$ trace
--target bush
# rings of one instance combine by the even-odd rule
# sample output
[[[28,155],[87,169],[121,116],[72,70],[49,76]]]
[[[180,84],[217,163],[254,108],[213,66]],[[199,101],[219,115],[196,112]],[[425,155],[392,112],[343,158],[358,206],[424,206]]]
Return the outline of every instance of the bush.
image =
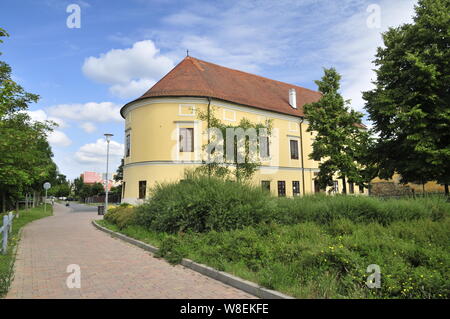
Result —
[[[429,218],[433,220],[441,220],[450,213],[450,205],[441,197],[422,198],[413,200],[409,199],[395,199],[383,200],[376,198],[365,196],[352,196],[338,195],[334,196],[320,195],[312,195],[302,197],[278,199],[277,206],[277,212],[274,216],[276,221],[283,224],[290,224],[308,221],[312,221],[322,224],[328,224],[333,223],[336,219],[346,218],[358,223],[376,222],[384,225],[388,225],[395,221],[402,221],[415,220],[425,218]]]
[[[172,233],[191,231],[198,232],[229,230],[256,224],[270,220],[275,207],[274,200],[265,192],[259,188],[242,183],[199,176],[201,177],[193,177],[177,183],[159,185],[151,192],[151,199],[136,209],[137,222],[153,230]]]
[[[184,256],[193,260],[299,298],[450,298],[450,291],[448,239],[450,235],[449,204],[440,198],[427,198],[403,200],[383,200],[361,196],[328,196],[318,195],[292,199],[274,198],[256,189],[246,185],[212,179],[192,179],[176,184],[161,185],[154,191],[152,199],[135,209],[134,224],[130,226],[132,218],[122,225],[130,224],[121,232],[160,247],[159,255],[174,263],[179,263]],[[381,289],[369,289],[365,284],[368,274],[366,270],[371,263],[381,266]],[[109,211],[105,218],[117,225],[123,217],[118,211],[128,208],[118,208]]]
[[[120,206],[113,208],[109,209],[107,213],[104,215],[104,219],[113,224],[117,225],[120,230],[124,229],[126,227],[136,223],[136,218],[135,209],[131,205],[127,205],[121,204]]]
[[[180,248],[181,247],[181,243],[180,239],[174,236],[168,236],[162,240],[161,244],[159,249],[155,255],[155,257],[162,257],[166,259],[169,263],[174,264],[180,264],[185,255]]]
[[[420,220],[414,221],[398,221],[386,226],[376,223],[354,223],[346,219],[339,220],[331,225],[320,225],[308,222],[291,225],[258,225],[225,232],[189,233],[181,235],[172,235],[162,242],[162,256],[174,263],[178,262],[184,257],[259,283],[268,288],[275,289],[300,298],[450,298],[450,288],[448,270],[450,255],[447,248],[450,231],[450,218],[443,221]],[[381,269],[381,289],[369,289],[366,285],[367,276],[366,269],[371,264],[378,264]],[[431,241],[415,241],[414,238],[435,238]],[[407,239],[403,233],[408,233]]]

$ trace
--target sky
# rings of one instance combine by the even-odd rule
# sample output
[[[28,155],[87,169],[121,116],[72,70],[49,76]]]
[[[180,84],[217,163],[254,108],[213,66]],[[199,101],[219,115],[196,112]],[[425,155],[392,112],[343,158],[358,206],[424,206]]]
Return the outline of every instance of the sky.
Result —
[[[73,179],[85,171],[106,172],[106,144],[103,133],[114,133],[110,146],[110,171],[116,170],[123,156],[124,138],[124,121],[118,112],[124,104],[140,96],[184,58],[188,49],[191,56],[214,63],[316,90],[315,80],[321,79],[324,67],[335,67],[342,76],[342,95],[351,101],[351,107],[364,113],[361,92],[371,89],[375,76],[372,63],[377,47],[382,46],[381,32],[412,21],[416,0],[338,0],[257,0],[223,1],[205,0],[201,1],[165,0],[2,0],[0,4],[0,26],[11,35],[0,45],[1,59],[12,66],[14,79],[29,92],[40,95],[40,102],[31,105],[28,112],[33,119],[54,121],[59,124],[48,137],[60,172]],[[79,26],[74,16],[73,4],[79,8]]]

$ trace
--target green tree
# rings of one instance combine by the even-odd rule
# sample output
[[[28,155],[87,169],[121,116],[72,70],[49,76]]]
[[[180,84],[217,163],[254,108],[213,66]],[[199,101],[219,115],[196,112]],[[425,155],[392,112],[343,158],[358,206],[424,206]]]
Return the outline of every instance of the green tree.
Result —
[[[92,185],[91,184],[90,192],[90,196],[96,196],[101,194],[105,192],[104,184],[97,182]]]
[[[365,186],[369,179],[369,171],[362,161],[367,143],[369,143],[370,139],[369,134],[361,123],[363,114],[355,111],[348,107],[349,101],[345,101],[339,92],[341,75],[333,68],[329,69],[324,69],[324,75],[321,80],[315,81],[318,86],[318,90],[322,93],[321,99],[317,102],[311,103],[304,106],[305,116],[309,122],[308,131],[316,133],[312,144],[313,150],[309,157],[314,160],[320,161],[319,166],[320,171],[316,180],[322,188],[333,185],[333,176],[336,174],[343,182],[343,193],[347,193],[346,184],[346,180],[356,183],[358,185]]]
[[[84,181],[82,176],[78,177],[80,178],[75,178],[73,182],[73,191],[75,198],[80,199],[82,199],[82,190],[84,185]]]
[[[450,179],[450,8],[450,0],[419,0],[415,10],[414,22],[390,29],[383,34],[384,47],[378,48],[375,61],[377,78],[375,82],[375,89],[363,93],[369,118],[374,124],[374,130],[379,136],[372,152],[374,160],[378,166],[378,175],[383,178],[391,178],[395,171],[402,176],[402,182],[425,182],[435,180],[445,185],[447,196]]]
[[[236,134],[233,141],[234,149],[234,156],[232,161],[214,162],[211,158],[204,162],[201,166],[196,169],[196,172],[202,174],[209,176],[215,176],[221,178],[227,178],[233,174],[236,181],[244,181],[250,179],[251,177],[261,165],[259,158],[255,158],[251,151],[253,149],[259,152],[260,146],[257,141],[257,145],[250,145],[252,142],[248,136],[243,136],[243,147],[239,147],[240,143]],[[266,137],[270,139],[272,127],[272,122],[269,120],[264,123],[253,123],[245,118],[241,119],[238,125],[230,125],[224,123],[214,116],[213,109],[209,113],[199,112],[199,119],[208,123],[208,128],[214,128],[220,130],[223,141],[223,156],[227,158],[227,151],[226,147],[228,138],[227,133],[228,129],[234,130],[241,129],[244,131],[253,130],[259,138],[259,129],[266,129]],[[214,142],[210,136],[208,143]],[[231,166],[235,168],[232,170],[228,169]],[[213,157],[215,150],[211,151]],[[209,145],[204,145],[204,150]],[[240,155],[243,160],[238,160]]]
[[[114,187],[112,187],[110,191],[111,193],[116,195],[119,198],[121,198],[122,192],[123,176],[123,172],[124,160],[122,157],[121,162],[121,163],[118,168],[117,167],[116,173],[113,178],[115,182],[120,182],[120,184],[118,186]]]
[[[12,80],[10,66],[4,62],[0,61],[0,174],[0,189],[2,205],[2,211],[6,210],[8,200],[11,203],[21,197],[24,191],[34,190],[35,192],[42,189],[42,183],[56,174],[56,166],[52,159],[53,154],[47,140],[47,136],[55,123],[47,122],[43,123],[31,121],[30,117],[24,113],[30,103],[38,101],[39,96],[27,92],[19,85]],[[2,43],[1,37],[8,36],[5,30],[0,28],[0,43]]]
[[[58,173],[57,172],[57,177],[50,181],[52,185],[48,193],[49,195],[57,197],[69,197],[71,188],[70,189],[70,184],[67,180],[65,175]]]

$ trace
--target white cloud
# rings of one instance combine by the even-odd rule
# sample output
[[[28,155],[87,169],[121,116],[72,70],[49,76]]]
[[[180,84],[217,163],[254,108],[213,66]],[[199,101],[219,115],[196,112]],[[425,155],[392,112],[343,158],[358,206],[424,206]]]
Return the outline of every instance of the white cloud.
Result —
[[[388,27],[411,21],[415,0],[380,1],[362,0],[330,1],[307,0],[303,1],[279,1],[262,0],[258,1],[224,2],[212,5],[199,1],[190,2],[188,7],[163,18],[166,28],[159,30],[148,30],[148,34],[158,39],[158,45],[169,50],[168,56],[173,56],[175,60],[182,58],[186,49],[190,49],[190,55],[223,65],[255,73],[271,70],[269,77],[279,80],[291,82],[316,89],[313,82],[322,76],[321,67],[334,66],[343,75],[342,90],[346,99],[351,99],[353,108],[361,110],[364,104],[361,92],[371,88],[371,80],[375,77],[372,63],[377,47],[382,44],[380,32],[386,31]],[[377,2],[381,9],[381,29],[369,29],[366,22],[371,12],[367,12],[368,6]]]
[[[83,145],[79,149],[75,154],[75,159],[80,163],[106,163],[106,159],[107,145],[105,139],[99,138],[95,143],[91,143]],[[110,147],[109,154],[112,162],[116,162],[122,158],[124,154],[124,145],[112,140],[110,143]]]
[[[71,145],[72,142],[68,136],[63,132],[58,130],[54,130],[48,135],[47,139],[51,146],[60,146],[65,147]]]
[[[134,43],[131,48],[123,49],[113,49],[97,57],[89,57],[85,60],[82,68],[83,72],[88,78],[101,83],[112,85],[111,92],[114,94],[124,98],[134,97],[137,98],[151,87],[144,87],[144,84],[154,83],[169,71],[174,66],[173,61],[169,58],[160,54],[152,40],[145,40]]]
[[[148,30],[148,34],[158,39],[158,45],[169,50],[168,56],[175,55],[179,60],[188,48],[190,55],[226,66],[246,71],[259,73],[266,67],[285,65],[288,69],[299,68],[297,58],[310,50],[304,42],[318,36],[318,30],[323,30],[324,16],[334,18],[335,8],[347,8],[349,4],[328,2],[324,4],[317,4],[318,0],[285,1],[259,0],[261,1],[244,1],[234,2],[224,1],[213,5],[202,1],[191,1],[187,9],[183,9],[164,18],[166,28],[159,30]]]
[[[32,121],[41,122],[48,121],[52,121],[58,124],[58,126],[54,128],[52,132],[47,135],[47,139],[49,143],[52,147],[57,146],[65,147],[71,145],[72,141],[63,131],[59,130],[60,128],[64,128],[68,126],[65,121],[60,118],[49,116],[44,110],[40,109],[33,111],[24,111],[24,113],[28,114]]]
[[[62,104],[48,107],[47,110],[49,114],[54,116],[76,121],[104,122],[115,121],[119,122],[123,120],[120,114],[120,106],[115,104],[111,102],[103,102],[99,103],[93,102],[82,104]]]
[[[58,124],[58,128],[65,128],[68,126],[64,120],[60,118],[56,117],[48,116],[48,115],[44,110],[40,109],[39,110],[33,111],[24,111],[25,113],[29,115],[32,121],[44,122],[45,121],[52,121]]]
[[[97,128],[96,127],[93,123],[89,122],[85,122],[85,123],[80,124],[80,127],[87,133],[91,133],[95,131],[96,131]]]
[[[370,13],[366,11],[368,4],[357,6],[361,9],[342,22],[334,26],[330,34],[331,40],[327,53],[331,61],[338,66],[338,70],[342,75],[342,93],[345,98],[352,100],[351,106],[358,111],[363,111],[364,102],[361,92],[369,90],[373,88],[372,81],[376,79],[376,75],[373,70],[376,66],[371,62],[375,59],[376,49],[383,45],[381,33],[385,31],[390,27],[395,27],[405,23],[411,22],[414,11],[415,0],[388,1],[384,0],[379,3],[381,23],[381,28],[369,28],[366,23]]]
[[[132,80],[127,83],[123,84],[116,84],[110,87],[110,92],[116,96],[123,98],[127,98],[138,97],[140,96],[156,83],[154,80],[147,79],[143,78],[145,79]]]

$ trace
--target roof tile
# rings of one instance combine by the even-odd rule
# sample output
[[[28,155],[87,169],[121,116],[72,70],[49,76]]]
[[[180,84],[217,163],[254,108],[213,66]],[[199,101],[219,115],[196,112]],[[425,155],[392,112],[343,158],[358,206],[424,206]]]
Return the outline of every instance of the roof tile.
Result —
[[[297,116],[304,116],[303,106],[308,103],[317,102],[322,95],[318,92],[294,85],[269,79],[264,77],[228,68],[215,64],[207,62],[189,56],[185,58],[166,75],[144,94],[135,101],[151,97],[185,96],[198,97],[209,97],[270,111]],[[296,88],[297,104],[297,109],[292,108],[289,103],[289,88]]]

